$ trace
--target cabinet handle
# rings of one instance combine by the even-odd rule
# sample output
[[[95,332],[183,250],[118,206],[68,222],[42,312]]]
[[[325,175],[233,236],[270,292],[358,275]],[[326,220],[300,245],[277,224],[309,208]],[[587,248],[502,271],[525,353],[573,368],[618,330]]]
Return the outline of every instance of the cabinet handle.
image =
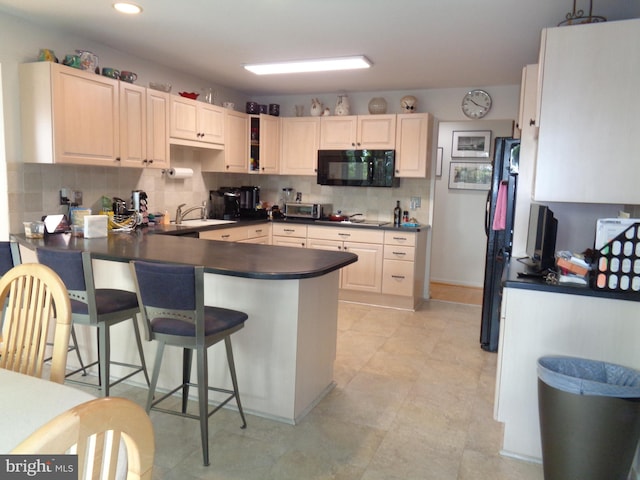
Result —
[[[402,256],[406,255],[406,252],[392,252],[393,255]]]
[[[401,241],[407,241],[407,237],[393,237],[394,240]]]
[[[230,237],[230,234],[223,234],[222,236],[221,234],[221,238],[225,239]]]
[[[350,237],[350,234],[348,233],[338,233],[338,236],[343,237]]]
[[[535,119],[530,119],[529,124],[530,126],[534,126],[535,124]]]
[[[147,161],[150,165],[151,164],[153,163],[153,159],[151,159]]]
[[[120,162],[121,160],[121,158],[120,157],[116,157],[115,160],[115,161]]]
[[[405,276],[399,275],[391,275],[392,278],[399,279],[405,279]]]
[[[262,233],[262,229],[258,229],[253,232],[257,234]]]

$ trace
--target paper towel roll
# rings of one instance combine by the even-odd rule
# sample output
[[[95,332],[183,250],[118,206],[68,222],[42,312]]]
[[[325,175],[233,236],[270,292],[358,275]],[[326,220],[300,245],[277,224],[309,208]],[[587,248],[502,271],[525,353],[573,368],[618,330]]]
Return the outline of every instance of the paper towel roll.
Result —
[[[193,169],[189,168],[170,168],[167,172],[169,178],[177,179],[188,178],[192,177],[193,175]]]

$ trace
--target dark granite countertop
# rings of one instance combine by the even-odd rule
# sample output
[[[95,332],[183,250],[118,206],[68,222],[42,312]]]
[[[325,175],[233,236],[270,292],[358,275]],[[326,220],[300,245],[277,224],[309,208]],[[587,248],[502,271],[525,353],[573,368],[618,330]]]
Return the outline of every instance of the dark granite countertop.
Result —
[[[547,283],[544,278],[522,278],[517,275],[526,270],[526,266],[513,258],[510,262],[503,279],[503,286],[509,288],[532,290],[541,291],[552,293],[559,293],[583,296],[597,297],[620,300],[624,300],[640,302],[640,293],[634,292],[611,291],[607,290],[593,288],[586,286],[580,286],[561,284],[556,285]]]
[[[91,251],[95,258],[126,262],[134,259],[205,266],[205,272],[248,278],[277,280],[310,278],[320,276],[348,265],[357,261],[357,255],[351,253],[243,243],[227,242],[158,234],[163,232],[148,227],[131,232],[110,233],[108,237],[87,239],[72,236],[68,233],[46,235],[44,239],[28,239],[23,235],[12,235],[13,239],[31,249],[43,246],[56,248]]]

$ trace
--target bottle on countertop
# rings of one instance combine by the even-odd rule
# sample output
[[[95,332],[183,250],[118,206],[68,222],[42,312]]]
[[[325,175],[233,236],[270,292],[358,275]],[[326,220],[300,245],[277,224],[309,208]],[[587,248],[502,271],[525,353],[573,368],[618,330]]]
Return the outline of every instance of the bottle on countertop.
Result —
[[[400,226],[402,217],[401,218],[402,212],[402,210],[400,206],[400,201],[397,201],[396,207],[394,209],[394,226]]]
[[[408,211],[403,211],[403,216],[402,220],[404,224],[405,223],[409,222],[409,220]]]

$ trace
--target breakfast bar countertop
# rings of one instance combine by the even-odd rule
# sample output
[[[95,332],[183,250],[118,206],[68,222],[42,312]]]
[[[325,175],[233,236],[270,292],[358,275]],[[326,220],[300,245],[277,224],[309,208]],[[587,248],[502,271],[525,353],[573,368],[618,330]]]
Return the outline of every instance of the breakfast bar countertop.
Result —
[[[109,233],[108,237],[87,239],[80,237],[74,237],[67,233],[45,235],[44,239],[28,239],[22,233],[11,237],[27,248],[48,247],[90,251],[96,259],[120,261],[143,260],[204,266],[207,273],[248,278],[280,280],[311,278],[320,276],[346,266],[357,261],[357,255],[350,253],[254,244],[218,241],[168,235],[148,234],[143,229],[130,232]]]

